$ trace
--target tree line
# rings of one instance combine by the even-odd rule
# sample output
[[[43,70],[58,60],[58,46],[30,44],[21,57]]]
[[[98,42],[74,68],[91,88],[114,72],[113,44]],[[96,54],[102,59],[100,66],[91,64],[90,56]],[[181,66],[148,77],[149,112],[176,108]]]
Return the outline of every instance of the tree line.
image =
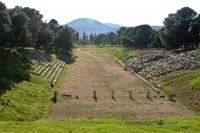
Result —
[[[100,34],[91,39],[89,43],[95,44],[98,45],[107,45],[105,44],[114,45],[122,45],[126,47],[147,48],[159,48],[176,49],[180,48],[189,49],[194,49],[198,47],[199,47],[200,39],[200,14],[188,7],[183,7],[183,8],[179,10],[175,13],[170,14],[165,18],[163,23],[164,25],[161,29],[157,31],[152,29],[152,27],[148,25],[141,25],[134,27],[121,27],[116,33],[112,32],[105,34]],[[95,35],[91,35],[89,36],[93,36]]]
[[[73,46],[72,42],[73,40],[73,35],[76,34],[75,31],[67,26],[59,25],[58,21],[54,19],[52,19],[48,22],[42,20],[43,16],[38,10],[32,8],[26,7],[22,8],[24,7],[17,6],[12,9],[7,9],[5,4],[1,2],[0,3],[0,54],[6,50],[8,51],[8,54],[12,48],[16,48],[18,50],[23,49],[26,47],[33,47],[37,49],[41,48],[42,47],[50,47],[55,48],[55,49],[66,53],[70,52]]]

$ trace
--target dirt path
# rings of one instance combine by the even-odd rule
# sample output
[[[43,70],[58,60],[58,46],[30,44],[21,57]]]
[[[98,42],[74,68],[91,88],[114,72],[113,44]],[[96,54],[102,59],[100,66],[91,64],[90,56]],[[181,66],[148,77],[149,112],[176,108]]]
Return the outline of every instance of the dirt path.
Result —
[[[74,63],[65,71],[66,75],[64,79],[59,88],[59,93],[60,101],[56,104],[51,104],[53,112],[49,115],[48,119],[52,120],[57,119],[69,118],[73,117],[78,118],[108,118],[112,117],[129,120],[134,119],[148,119],[164,117],[168,116],[185,115],[190,115],[191,113],[187,111],[185,107],[176,103],[170,101],[165,98],[160,98],[158,94],[157,94],[150,90],[150,95],[152,100],[146,98],[147,90],[150,89],[144,82],[131,73],[124,71],[120,65],[115,62],[111,56],[98,50],[94,48],[84,48],[75,50],[75,55],[78,57]],[[97,102],[94,101],[93,94],[95,90],[97,97]],[[133,100],[128,96],[130,95],[129,91],[132,91]],[[114,95],[116,102],[112,98],[112,92],[114,89]],[[65,96],[67,95],[72,95],[72,98]]]

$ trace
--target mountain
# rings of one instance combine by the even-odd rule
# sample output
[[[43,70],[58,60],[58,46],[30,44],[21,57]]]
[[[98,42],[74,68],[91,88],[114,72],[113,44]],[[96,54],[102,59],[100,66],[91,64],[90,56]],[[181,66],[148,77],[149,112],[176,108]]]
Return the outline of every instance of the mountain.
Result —
[[[157,31],[159,30],[164,26],[151,26],[152,28],[153,29]]]
[[[113,28],[117,28],[124,27],[122,25],[110,23],[104,23],[104,24]]]
[[[83,35],[84,32],[89,35],[90,34],[98,34],[112,32],[116,32],[121,26],[116,24],[108,23],[105,24],[93,19],[89,18],[80,18],[75,20],[74,20],[68,23],[67,25],[70,27],[71,27],[80,33],[80,35]]]
[[[89,18],[78,18],[80,19],[76,19],[66,24],[68,25],[68,26],[73,28],[74,29],[79,32],[80,36],[82,36],[84,32],[88,35],[91,34],[98,34],[111,32],[115,32],[119,29],[121,29],[119,28],[124,26],[116,24],[110,23],[102,23],[96,20]],[[153,29],[157,31],[163,27],[161,26],[151,26],[152,28]]]

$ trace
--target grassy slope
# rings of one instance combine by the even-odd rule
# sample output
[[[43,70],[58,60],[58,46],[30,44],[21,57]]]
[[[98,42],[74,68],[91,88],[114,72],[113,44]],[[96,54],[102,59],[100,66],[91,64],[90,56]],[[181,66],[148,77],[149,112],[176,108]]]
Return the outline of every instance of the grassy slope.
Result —
[[[180,102],[187,106],[188,108],[193,110],[197,113],[199,113],[200,111],[200,68],[193,70],[184,70],[171,73],[165,76],[162,76],[158,82],[160,83],[162,87],[161,89],[167,93],[171,95],[176,95],[176,96],[179,101]],[[200,50],[200,49],[195,50],[200,53]],[[200,58],[200,54],[199,55],[199,60]]]
[[[174,72],[160,78],[159,83],[160,85],[161,83],[161,89],[170,95],[176,95],[177,98],[179,102],[183,103],[185,105],[190,109],[195,110],[193,111],[199,112],[200,110],[200,70],[198,69],[196,70],[185,70]]]
[[[195,50],[197,51],[196,52],[200,53],[200,48]],[[199,53],[198,60],[199,62],[200,60],[200,55]]]
[[[46,132],[51,133],[199,133],[200,131],[200,117],[196,116],[197,117],[189,117],[169,118],[160,120],[150,121],[137,122],[137,121],[124,122],[113,119],[96,119],[92,120],[84,119],[69,119],[57,121],[51,121],[41,120],[33,122],[0,122],[0,132],[5,133],[42,133]]]
[[[0,120],[21,120],[19,121],[28,120],[34,120],[39,119],[47,115],[48,111],[48,106],[50,102],[50,95],[52,90],[50,89],[49,84],[47,80],[31,74],[32,68],[32,66],[24,60],[22,54],[13,51],[10,55],[7,61],[4,61],[3,56],[1,56],[0,61],[0,90],[1,94],[0,97]]]
[[[124,49],[120,47],[104,47],[106,48],[101,48],[111,54],[112,56],[123,61],[124,61],[130,58],[138,55],[142,53],[142,51],[130,51],[124,52]]]

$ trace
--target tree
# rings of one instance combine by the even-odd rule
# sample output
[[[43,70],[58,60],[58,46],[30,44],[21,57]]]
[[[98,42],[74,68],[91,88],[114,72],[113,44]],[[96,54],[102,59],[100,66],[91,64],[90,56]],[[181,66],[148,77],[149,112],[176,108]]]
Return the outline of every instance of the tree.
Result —
[[[121,44],[127,47],[136,47],[145,48],[147,47],[149,43],[149,39],[152,32],[152,28],[148,25],[138,25],[140,26],[132,27],[123,27],[121,28],[117,31],[118,35],[118,39],[119,39]]]
[[[49,22],[49,24],[57,25],[58,27],[59,24],[57,20],[53,19],[52,18]]]
[[[161,42],[159,35],[159,32],[152,30],[152,32],[149,39],[149,46],[147,47],[156,48],[163,48],[164,47]]]
[[[27,44],[27,42],[31,36],[30,34],[32,33],[29,33],[27,23],[28,19],[25,13],[23,12],[18,12],[20,13],[16,13],[13,17],[12,20],[13,28],[13,32],[12,30],[15,40],[14,38],[16,46],[17,50],[19,47],[20,46],[25,47],[25,44]]]
[[[58,35],[57,35],[55,40],[56,48],[62,51],[62,52],[69,53],[70,53],[73,47],[72,38],[72,32],[70,28],[66,26],[60,31],[59,31]]]
[[[84,31],[83,36],[83,43],[85,46],[86,42],[86,33]]]
[[[40,30],[42,27],[43,22],[42,21],[43,16],[44,15],[40,14],[40,12],[35,9],[27,7],[25,7],[24,9],[23,7],[23,12],[25,13],[28,18],[27,24],[28,28],[32,35],[31,39],[31,43],[34,44],[38,41],[38,35],[40,31]]]
[[[99,34],[95,40],[95,44],[100,45],[104,45],[106,41],[105,42],[106,36],[105,34],[100,34],[100,36]]]
[[[198,47],[200,42],[200,14],[194,18],[193,19],[190,25],[190,30],[192,43],[196,46],[194,47]]]
[[[136,27],[135,28],[135,35],[133,40],[135,41],[136,46],[142,48],[146,48],[148,46],[149,42],[149,38],[152,32],[152,28],[148,25],[140,25]]]
[[[92,34],[90,34],[89,41],[90,39],[90,43],[94,43],[94,35]]]
[[[73,41],[75,42],[79,42],[79,32],[74,32],[73,37]]]
[[[12,25],[10,17],[8,12],[4,3],[0,2],[0,47],[4,47],[7,40],[6,39],[8,35],[11,31],[12,29]]]
[[[59,27],[58,21],[54,19],[52,19],[49,21],[50,29],[54,31],[54,36],[56,36],[58,29],[58,25]]]
[[[39,49],[41,45],[42,46],[47,47],[50,42],[52,42],[52,33],[48,30],[46,29],[41,30],[38,34],[38,39],[36,44],[36,48]]]
[[[109,38],[109,42],[112,46],[114,44],[115,38],[115,33],[113,32],[111,32],[107,34],[108,40]]]
[[[164,25],[165,26],[164,29],[161,34],[162,38],[166,38],[161,40],[170,48],[174,49],[183,46],[186,48],[190,47],[194,47],[193,46],[189,44],[191,44],[191,34],[189,30],[190,28],[190,23],[191,23],[193,19],[197,14],[194,10],[188,7],[185,7],[179,10],[174,14],[169,14],[167,18],[165,18]]]

